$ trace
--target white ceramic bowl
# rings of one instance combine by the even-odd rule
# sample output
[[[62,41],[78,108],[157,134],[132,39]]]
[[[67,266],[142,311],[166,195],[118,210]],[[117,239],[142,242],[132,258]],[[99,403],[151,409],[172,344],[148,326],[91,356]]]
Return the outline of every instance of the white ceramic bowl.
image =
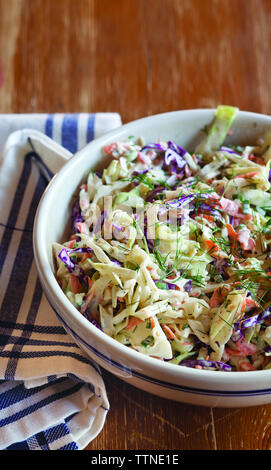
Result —
[[[52,243],[56,241],[66,241],[70,222],[71,198],[92,167],[97,167],[98,162],[101,166],[101,150],[104,145],[116,141],[123,141],[129,136],[143,137],[146,142],[155,142],[159,138],[166,140],[172,140],[189,150],[203,137],[202,130],[213,118],[215,110],[209,109],[200,110],[189,110],[166,113],[145,118],[127,124],[93,141],[71,158],[60,170],[50,183],[43,196],[36,215],[33,238],[35,259],[40,279],[46,296],[57,316],[67,331],[87,354],[102,367],[136,387],[168,399],[198,405],[217,407],[241,407],[271,403],[271,370],[242,372],[224,372],[201,370],[178,366],[147,357],[119,343],[102,332],[85,319],[72,305],[62,291],[55,278],[52,259]],[[271,117],[247,112],[240,111],[232,127],[233,132],[227,143],[253,144],[259,136],[271,127]]]

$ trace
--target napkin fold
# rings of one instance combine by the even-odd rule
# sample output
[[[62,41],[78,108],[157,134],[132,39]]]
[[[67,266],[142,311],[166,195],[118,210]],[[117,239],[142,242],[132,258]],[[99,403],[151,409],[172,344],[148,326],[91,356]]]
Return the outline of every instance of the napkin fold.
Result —
[[[27,128],[42,132],[66,149],[68,157],[94,138],[122,124],[117,113],[100,113],[92,114],[80,113],[78,114],[42,114],[0,115],[0,151],[1,155],[0,168],[0,450],[79,450],[85,448],[98,434],[103,427],[109,407],[108,400],[100,368],[75,343],[62,326],[46,300],[39,281],[33,257],[32,236],[35,213],[41,196],[47,185],[44,175],[28,156],[33,149],[22,144],[20,138],[10,138],[11,133]]]

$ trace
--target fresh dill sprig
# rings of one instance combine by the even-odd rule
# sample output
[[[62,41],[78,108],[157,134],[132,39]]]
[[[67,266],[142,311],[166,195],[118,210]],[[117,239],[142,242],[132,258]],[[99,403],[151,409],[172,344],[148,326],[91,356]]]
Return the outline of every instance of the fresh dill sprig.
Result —
[[[142,238],[143,245],[145,250],[148,254],[150,253],[149,250],[148,244],[145,236],[141,228],[135,219],[133,219],[133,226],[137,231]]]

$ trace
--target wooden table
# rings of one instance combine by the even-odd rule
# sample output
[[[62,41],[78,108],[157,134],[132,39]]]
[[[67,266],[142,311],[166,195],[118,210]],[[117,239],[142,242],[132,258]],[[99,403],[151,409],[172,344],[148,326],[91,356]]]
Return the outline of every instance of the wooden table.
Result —
[[[220,103],[236,105],[241,109],[271,114],[271,64],[270,57],[271,35],[271,0],[0,0],[0,113],[45,112],[83,112],[114,111],[120,113],[124,122],[156,113],[189,108],[214,107]],[[203,408],[166,401],[134,388],[105,372],[104,377],[111,406],[104,428],[95,440],[86,449],[134,449],[138,450],[183,449],[203,450],[208,449],[271,449],[271,405],[240,409]]]

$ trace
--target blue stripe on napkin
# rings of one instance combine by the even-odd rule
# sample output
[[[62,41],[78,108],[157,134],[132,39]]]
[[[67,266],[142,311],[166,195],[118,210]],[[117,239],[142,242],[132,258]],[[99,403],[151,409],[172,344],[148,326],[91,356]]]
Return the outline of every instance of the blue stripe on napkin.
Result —
[[[53,121],[54,117],[51,113],[47,118],[46,120],[45,127],[45,133],[48,137],[53,138]]]
[[[89,119],[88,117],[87,128],[87,134],[86,138],[87,142],[89,142],[94,139],[95,120],[95,114],[90,114]]]
[[[78,146],[77,142],[78,124],[78,115],[70,115],[68,114],[64,116],[62,126],[62,145],[72,153],[76,153]]]

